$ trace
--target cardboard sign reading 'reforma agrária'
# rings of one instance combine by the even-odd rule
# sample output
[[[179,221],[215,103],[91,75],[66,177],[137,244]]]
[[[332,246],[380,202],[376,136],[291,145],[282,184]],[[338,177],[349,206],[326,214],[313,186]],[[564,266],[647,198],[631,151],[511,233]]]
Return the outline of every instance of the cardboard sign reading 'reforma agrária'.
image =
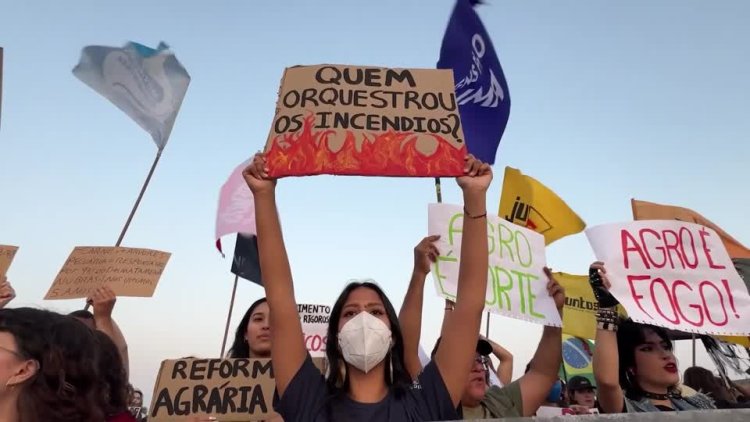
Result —
[[[285,70],[280,89],[276,112],[266,146],[267,160],[270,175],[274,177],[326,174],[381,176],[457,176],[462,174],[466,149],[456,101],[452,71],[432,69],[400,69],[339,65],[294,66]]]
[[[13,260],[18,249],[16,246],[0,245],[0,279],[4,276],[8,270]]]
[[[221,421],[250,421],[266,419],[274,413],[272,406],[275,387],[275,382],[270,359],[181,359],[163,361],[156,383],[149,415],[149,422],[187,421],[187,416],[198,415],[220,415]]]
[[[271,359],[192,359],[163,360],[156,382],[148,422],[167,422],[190,421],[192,416],[216,416],[221,422],[232,422],[266,420],[279,420],[272,407],[275,389],[275,379]],[[313,364],[323,373],[327,370],[324,358],[313,358]]]
[[[66,261],[46,295],[44,299],[60,299],[85,298],[92,294],[98,287],[107,286],[111,288],[117,296],[151,297],[171,254],[157,250],[117,247],[76,247]]]
[[[544,237],[540,234],[509,222],[497,216],[487,215],[489,250],[488,280],[485,301],[485,310],[511,317],[549,326],[561,327],[562,322],[553,300],[549,295],[546,288],[548,280],[542,269],[546,266]],[[433,265],[432,272],[438,294],[448,299],[455,300],[457,291],[458,277],[461,255],[462,228],[464,215],[462,206],[447,204],[430,204],[428,211],[428,231],[430,235],[441,235],[436,244],[441,254]]]
[[[605,264],[613,295],[617,298],[634,321],[669,328],[674,330],[708,334],[735,335],[750,335],[750,297],[746,286],[735,269],[720,238],[714,230],[697,224],[674,221],[647,220],[628,223],[602,225],[588,229],[586,233],[597,258]]]

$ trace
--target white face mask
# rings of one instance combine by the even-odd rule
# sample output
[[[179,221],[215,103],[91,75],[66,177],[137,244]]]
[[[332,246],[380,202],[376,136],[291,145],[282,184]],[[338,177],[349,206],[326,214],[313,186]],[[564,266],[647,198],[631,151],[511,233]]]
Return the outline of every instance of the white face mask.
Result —
[[[391,331],[383,321],[367,312],[363,311],[344,324],[338,335],[338,341],[345,361],[351,365],[366,373],[381,362],[391,348]]]

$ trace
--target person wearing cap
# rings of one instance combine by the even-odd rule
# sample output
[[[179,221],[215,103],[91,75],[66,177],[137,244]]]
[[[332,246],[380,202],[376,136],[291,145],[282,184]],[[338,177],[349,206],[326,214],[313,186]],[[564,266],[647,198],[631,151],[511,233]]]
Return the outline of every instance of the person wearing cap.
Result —
[[[540,342],[530,365],[529,371],[519,379],[502,387],[489,385],[489,366],[492,344],[483,339],[479,339],[473,364],[460,404],[462,418],[466,420],[512,417],[524,417],[533,416],[544,401],[553,385],[558,379],[558,371],[562,361],[562,328],[545,326]],[[409,287],[399,314],[399,322],[404,336],[405,364],[413,379],[418,375],[422,367],[419,358],[419,344],[421,333],[421,325],[424,283],[432,262],[436,260],[439,253],[434,244],[440,236],[430,236],[423,239],[414,249],[414,268]],[[547,286],[548,294],[553,298],[559,312],[562,313],[565,297],[564,290],[554,278],[550,270],[545,267],[545,273],[549,279]],[[450,301],[446,301],[443,327],[450,318],[453,306]],[[433,350],[433,355],[438,350],[439,339]]]
[[[581,376],[575,376],[570,378],[567,386],[572,407],[574,405],[586,407],[588,409],[594,408],[596,405],[596,397],[595,390],[596,388],[588,378]]]

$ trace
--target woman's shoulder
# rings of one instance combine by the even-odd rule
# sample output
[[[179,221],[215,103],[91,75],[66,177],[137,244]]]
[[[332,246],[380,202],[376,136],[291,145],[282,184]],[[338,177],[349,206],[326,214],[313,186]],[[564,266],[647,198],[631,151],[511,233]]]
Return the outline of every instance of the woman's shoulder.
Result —
[[[684,400],[694,407],[698,409],[716,409],[716,405],[713,399],[706,395],[697,391],[695,394],[688,396],[684,396],[682,399]]]
[[[424,368],[417,378],[406,390],[405,399],[417,414],[421,416],[420,420],[454,420],[458,419],[457,409],[452,404],[452,400],[438,368],[434,361],[430,361]]]

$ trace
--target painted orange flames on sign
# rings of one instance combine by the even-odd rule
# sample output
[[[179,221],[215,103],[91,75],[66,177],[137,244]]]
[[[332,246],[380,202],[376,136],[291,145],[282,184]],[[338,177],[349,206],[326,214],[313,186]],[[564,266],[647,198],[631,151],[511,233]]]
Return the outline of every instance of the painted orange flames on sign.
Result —
[[[435,151],[428,155],[416,149],[417,134],[413,132],[395,132],[375,133],[370,136],[365,135],[358,149],[354,132],[326,129],[315,131],[313,117],[306,118],[303,127],[300,131],[276,136],[266,154],[270,177],[296,176],[328,174],[343,175],[383,176],[458,176],[463,174],[463,161],[466,154],[465,147],[455,148],[440,136],[432,134],[423,135],[435,138],[437,145]],[[329,149],[329,139],[333,134],[346,133],[342,147],[336,151]]]

